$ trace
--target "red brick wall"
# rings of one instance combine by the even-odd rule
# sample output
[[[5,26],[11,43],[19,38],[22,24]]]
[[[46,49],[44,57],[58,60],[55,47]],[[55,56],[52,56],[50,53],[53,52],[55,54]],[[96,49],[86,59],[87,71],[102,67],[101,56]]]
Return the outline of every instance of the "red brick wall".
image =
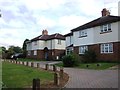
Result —
[[[120,60],[120,42],[114,42],[113,45],[113,53],[104,54],[104,53],[101,54],[100,48],[100,44],[89,45],[88,47],[89,51],[90,49],[95,51],[97,56],[98,61],[99,60],[106,61],[116,61]],[[74,52],[78,54],[79,54],[79,47],[74,47]]]
[[[48,53],[48,59],[51,60],[56,60],[56,57],[59,56],[59,58],[63,55],[65,55],[65,50],[59,50],[55,49],[53,50],[49,50]],[[37,50],[37,55],[34,55],[34,50],[32,50],[31,53],[30,57],[28,54],[27,57],[28,58],[30,58],[44,60],[45,58],[45,54],[44,50]],[[53,55],[52,53],[53,51]]]

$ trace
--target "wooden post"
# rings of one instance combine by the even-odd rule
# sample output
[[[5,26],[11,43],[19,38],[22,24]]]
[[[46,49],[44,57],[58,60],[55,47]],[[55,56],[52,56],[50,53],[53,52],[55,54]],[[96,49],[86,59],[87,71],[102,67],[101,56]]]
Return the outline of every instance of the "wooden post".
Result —
[[[45,66],[45,70],[48,70],[49,69],[49,65],[47,63]]]
[[[17,64],[17,61],[14,62]]]
[[[37,68],[41,67],[40,66],[39,62],[38,64],[37,62]]]
[[[18,61],[18,64],[20,64],[20,61]]]
[[[26,65],[27,66],[29,66],[29,62],[27,60]]]
[[[64,71],[62,67],[60,69],[60,78],[63,79],[63,75]]]
[[[54,75],[54,84],[58,86],[60,85],[59,74],[55,72]]]
[[[17,62],[15,61],[15,59],[13,63]]]
[[[40,90],[40,79],[33,79],[33,88],[32,86],[33,90]]]
[[[22,65],[24,65],[24,61],[22,61]]]
[[[31,62],[31,67],[34,67],[33,62]]]
[[[57,70],[55,65],[53,65],[53,71],[56,72]]]
[[[9,61],[12,63],[12,60]]]

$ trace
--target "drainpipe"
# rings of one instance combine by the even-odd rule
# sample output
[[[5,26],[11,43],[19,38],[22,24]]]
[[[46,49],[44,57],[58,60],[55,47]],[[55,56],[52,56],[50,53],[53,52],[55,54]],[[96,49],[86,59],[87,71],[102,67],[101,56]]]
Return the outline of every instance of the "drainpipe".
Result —
[[[51,41],[51,59],[52,57],[52,39]]]

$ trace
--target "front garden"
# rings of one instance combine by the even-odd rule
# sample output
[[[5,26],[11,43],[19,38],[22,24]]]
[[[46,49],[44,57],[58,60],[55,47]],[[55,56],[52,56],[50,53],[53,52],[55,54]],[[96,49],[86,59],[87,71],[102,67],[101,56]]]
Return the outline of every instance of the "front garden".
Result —
[[[111,67],[115,66],[119,64],[118,62],[113,62],[103,61],[105,62],[97,60],[97,56],[94,51],[87,51],[81,56],[76,55],[78,54],[74,54],[72,53],[67,55],[62,58],[62,62],[55,65],[62,67],[71,67],[83,69],[89,69],[102,70],[107,69]]]

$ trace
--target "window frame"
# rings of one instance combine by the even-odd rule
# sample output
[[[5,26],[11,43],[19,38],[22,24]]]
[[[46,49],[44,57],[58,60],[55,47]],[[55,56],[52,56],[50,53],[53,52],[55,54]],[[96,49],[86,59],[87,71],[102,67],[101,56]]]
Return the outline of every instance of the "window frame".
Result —
[[[104,43],[100,45],[100,49],[101,51],[100,50],[101,54],[106,54],[113,53],[113,43]]]
[[[82,46],[79,46],[79,54],[84,54],[86,50],[87,52],[88,50],[88,46],[86,45]]]
[[[99,33],[104,33],[113,31],[111,29],[111,24],[110,23],[108,24],[101,25],[100,30],[101,28],[101,32]]]
[[[61,44],[61,39],[58,39],[58,44],[62,45]]]
[[[37,41],[34,41],[34,45],[37,45]]]
[[[31,51],[29,50],[27,53],[28,57],[29,56],[31,55]]]
[[[37,50],[34,50],[34,51],[33,55],[36,56],[37,54]]]
[[[80,39],[82,37],[87,37],[87,30],[81,30],[79,31],[79,35]]]

